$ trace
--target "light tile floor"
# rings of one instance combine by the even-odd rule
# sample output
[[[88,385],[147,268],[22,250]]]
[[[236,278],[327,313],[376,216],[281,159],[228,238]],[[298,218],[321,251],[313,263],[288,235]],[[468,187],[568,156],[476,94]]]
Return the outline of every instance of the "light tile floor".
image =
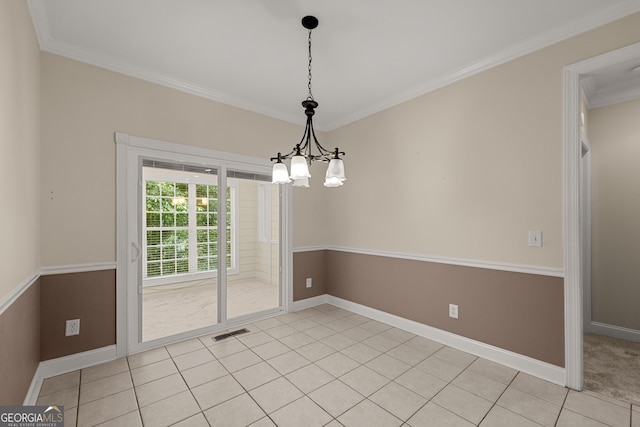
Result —
[[[209,336],[174,344],[45,380],[37,404],[64,404],[67,426],[254,426],[306,427],[481,426],[611,426],[640,427],[640,407],[587,392],[576,392],[509,368],[330,305],[325,305],[248,324],[249,333],[216,342]]]

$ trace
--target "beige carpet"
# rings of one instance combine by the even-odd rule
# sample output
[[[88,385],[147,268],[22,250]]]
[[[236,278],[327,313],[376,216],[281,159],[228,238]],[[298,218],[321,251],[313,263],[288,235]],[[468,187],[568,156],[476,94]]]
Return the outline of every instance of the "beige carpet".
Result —
[[[215,280],[207,279],[160,286],[147,287],[143,288],[142,305],[142,326],[143,342],[180,333],[191,330],[217,324],[217,284]],[[279,307],[279,286],[255,280],[230,283],[227,288],[227,315],[228,319]]]
[[[631,342],[598,335],[586,334],[584,338],[584,388],[601,394],[635,404],[640,406],[640,343]]]

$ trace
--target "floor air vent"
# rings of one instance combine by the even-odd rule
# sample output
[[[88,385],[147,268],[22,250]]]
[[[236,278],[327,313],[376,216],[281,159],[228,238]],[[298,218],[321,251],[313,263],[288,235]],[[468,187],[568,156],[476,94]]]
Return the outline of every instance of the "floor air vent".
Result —
[[[223,334],[213,337],[212,339],[217,342],[230,337],[241,334],[248,333],[249,331],[248,329],[244,328],[242,329]]]

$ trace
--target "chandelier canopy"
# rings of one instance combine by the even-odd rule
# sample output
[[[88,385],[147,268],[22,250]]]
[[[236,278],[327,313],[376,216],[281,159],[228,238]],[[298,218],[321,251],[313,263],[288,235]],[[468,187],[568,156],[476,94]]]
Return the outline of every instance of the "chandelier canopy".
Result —
[[[292,186],[309,187],[310,167],[314,161],[328,162],[324,186],[329,187],[337,187],[342,186],[345,180],[344,165],[341,157],[346,154],[337,148],[333,150],[327,150],[321,145],[316,137],[313,126],[313,117],[318,104],[314,99],[312,92],[312,61],[311,40],[312,30],[318,26],[318,19],[313,16],[305,16],[302,20],[302,26],[308,30],[308,96],[302,103],[307,119],[304,133],[300,143],[296,144],[292,151],[286,154],[278,153],[276,157],[270,159],[277,162],[273,165],[272,183],[285,184],[292,182]],[[290,159],[290,174],[283,160]],[[313,146],[319,154],[313,154]]]

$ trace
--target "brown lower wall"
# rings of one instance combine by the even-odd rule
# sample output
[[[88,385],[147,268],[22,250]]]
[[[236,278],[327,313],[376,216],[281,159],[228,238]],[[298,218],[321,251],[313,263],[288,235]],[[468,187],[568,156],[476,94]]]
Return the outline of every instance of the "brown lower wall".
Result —
[[[116,344],[116,291],[115,270],[97,271],[41,276],[41,315],[40,357],[43,361]],[[65,320],[80,319],[80,335],[65,337]]]
[[[298,301],[324,294],[328,294],[559,366],[564,367],[564,295],[562,278],[451,265],[334,251],[321,250],[293,253],[293,300]],[[0,379],[0,405],[16,405],[22,403],[39,362],[116,344],[116,293],[115,270],[100,271],[43,276],[19,297],[0,317]],[[64,337],[65,320],[81,319],[80,336]],[[459,320],[448,318],[448,303],[459,305]],[[305,288],[306,277],[313,278],[313,288]]]
[[[564,367],[564,283],[562,278],[477,268],[326,250],[326,285],[328,294],[507,350],[558,366]],[[453,319],[448,316],[449,303],[457,304],[459,308],[459,319]]]
[[[0,317],[0,405],[22,405],[40,360],[40,283],[36,280]]]
[[[327,293],[326,280],[326,255],[327,251],[322,250],[317,251],[297,252],[293,254],[293,301],[297,301],[317,296],[323,295]],[[306,288],[306,278],[312,278],[312,288]]]

